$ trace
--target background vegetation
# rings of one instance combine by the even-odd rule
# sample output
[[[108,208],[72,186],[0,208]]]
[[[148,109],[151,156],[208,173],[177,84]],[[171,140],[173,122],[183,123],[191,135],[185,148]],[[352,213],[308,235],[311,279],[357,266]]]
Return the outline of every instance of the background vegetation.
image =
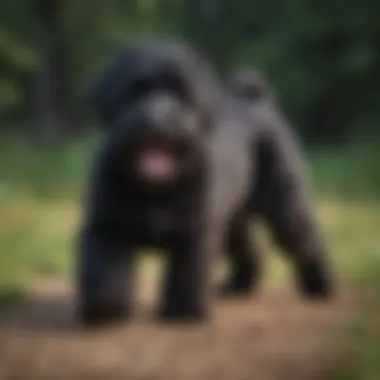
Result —
[[[45,143],[52,143],[83,128],[82,119],[89,116],[84,101],[87,82],[118,45],[138,36],[146,35],[183,36],[197,43],[213,60],[216,66],[223,72],[236,65],[254,65],[264,70],[275,85],[283,104],[305,141],[313,145],[319,142],[335,144],[353,141],[378,134],[380,66],[379,62],[380,28],[378,21],[380,5],[374,0],[355,1],[351,0],[309,1],[294,0],[286,2],[275,0],[258,0],[250,2],[243,0],[95,0],[87,1],[65,0],[14,0],[2,2],[0,6],[0,118],[4,121],[2,129],[9,129],[11,124],[22,125],[30,134],[35,133]],[[33,129],[29,122],[39,116],[46,123],[35,123]],[[49,86],[55,88],[55,96],[48,98]],[[56,112],[47,116],[45,110],[50,107]]]
[[[80,219],[80,202],[83,197],[88,166],[98,141],[97,130],[86,101],[86,90],[91,78],[118,46],[128,40],[145,35],[184,36],[201,47],[223,75],[236,65],[256,66],[264,70],[276,88],[283,108],[301,137],[310,169],[310,175],[317,200],[319,215],[340,276],[345,283],[359,285],[370,298],[364,317],[360,319],[358,332],[350,345],[356,357],[345,367],[342,379],[367,379],[380,377],[380,151],[380,25],[378,21],[380,2],[369,0],[356,1],[352,0],[295,0],[284,2],[277,0],[153,0],[13,0],[0,3],[0,301],[8,304],[22,296],[30,280],[40,276],[69,276],[73,258],[75,229]],[[276,279],[281,271],[273,269]]]

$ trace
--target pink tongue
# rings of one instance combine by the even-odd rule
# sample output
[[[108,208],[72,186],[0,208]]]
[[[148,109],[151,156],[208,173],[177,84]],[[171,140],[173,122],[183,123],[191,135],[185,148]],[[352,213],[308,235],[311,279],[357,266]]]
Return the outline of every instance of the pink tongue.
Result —
[[[166,179],[171,176],[174,170],[174,165],[172,157],[166,153],[159,150],[150,150],[140,154],[139,161],[139,170],[141,175],[151,180],[162,180]]]

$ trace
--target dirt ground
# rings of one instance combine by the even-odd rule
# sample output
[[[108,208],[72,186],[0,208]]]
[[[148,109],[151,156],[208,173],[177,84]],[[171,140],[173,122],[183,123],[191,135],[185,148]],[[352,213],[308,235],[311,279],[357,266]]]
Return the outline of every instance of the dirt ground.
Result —
[[[329,348],[337,342],[357,303],[353,294],[347,291],[340,294],[337,300],[329,304],[306,303],[290,292],[291,286],[267,289],[259,298],[242,301],[218,301],[213,322],[207,326],[185,327],[161,326],[149,320],[154,297],[154,286],[143,287],[139,312],[133,320],[128,323],[96,332],[81,331],[74,321],[72,291],[67,283],[58,281],[45,282],[38,284],[25,304],[2,317],[0,323],[0,380],[38,380],[42,379],[99,380],[135,379],[140,380],[194,380],[208,379],[231,380],[298,380],[325,379],[334,364]]]

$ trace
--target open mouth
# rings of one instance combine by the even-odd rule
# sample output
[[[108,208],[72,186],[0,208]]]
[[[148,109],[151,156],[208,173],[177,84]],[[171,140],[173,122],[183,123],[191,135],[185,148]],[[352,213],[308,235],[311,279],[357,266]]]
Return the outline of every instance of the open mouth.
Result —
[[[163,183],[172,181],[177,175],[179,171],[180,165],[187,151],[187,147],[184,145],[171,144],[163,141],[156,141],[144,141],[140,143],[136,152],[135,161],[135,168],[140,179],[152,183]]]

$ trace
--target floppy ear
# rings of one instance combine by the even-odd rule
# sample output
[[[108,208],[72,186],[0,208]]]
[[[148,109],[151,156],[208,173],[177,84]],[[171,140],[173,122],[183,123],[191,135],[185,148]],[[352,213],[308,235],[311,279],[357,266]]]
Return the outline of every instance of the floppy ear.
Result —
[[[112,119],[113,99],[114,101],[117,91],[117,87],[112,86],[118,84],[115,77],[114,70],[108,66],[103,72],[94,79],[90,85],[88,96],[88,100],[90,107],[94,110],[95,114],[99,117],[104,127],[109,127],[113,120]]]
[[[131,53],[124,51],[111,59],[102,71],[93,81],[90,86],[88,94],[88,100],[91,107],[101,120],[105,128],[109,129],[114,121],[119,104],[123,96],[125,89],[128,85],[128,78],[130,78],[133,73],[131,73]]]
[[[104,78],[98,77],[90,83],[87,99],[89,106],[93,110],[97,117],[99,117],[103,124],[108,124],[107,121],[108,117],[107,116],[107,100],[103,94],[103,89],[105,86]]]

